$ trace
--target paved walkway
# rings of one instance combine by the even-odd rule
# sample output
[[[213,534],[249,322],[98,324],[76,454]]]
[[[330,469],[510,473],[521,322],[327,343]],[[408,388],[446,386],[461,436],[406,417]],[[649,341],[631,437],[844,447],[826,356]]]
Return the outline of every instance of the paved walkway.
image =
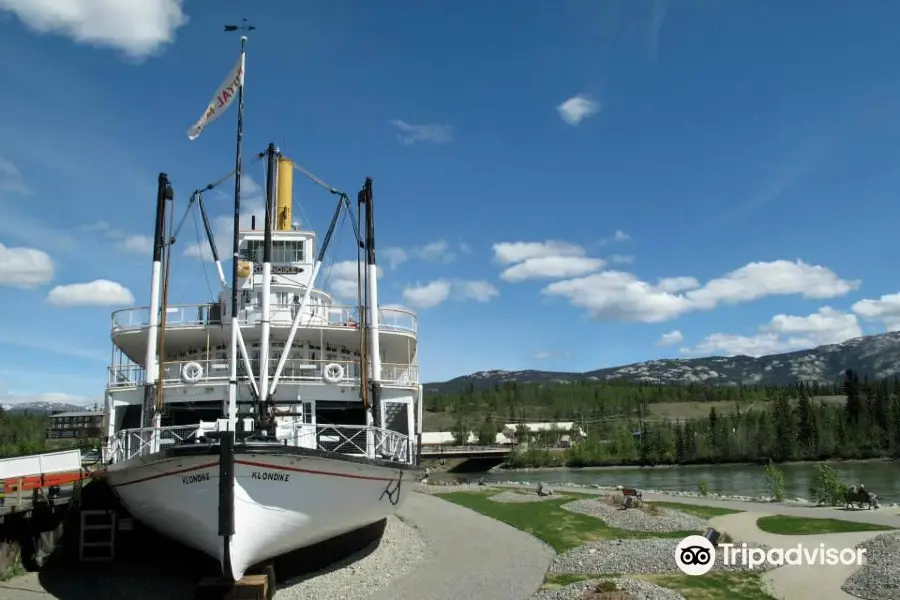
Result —
[[[428,553],[417,570],[394,581],[385,590],[372,596],[370,600],[421,600],[427,598],[446,600],[471,600],[475,598],[497,600],[525,600],[535,593],[541,585],[550,562],[555,555],[554,551],[531,535],[476,512],[435,497],[417,493],[410,495],[399,514],[403,519],[419,528],[427,544]]]
[[[843,591],[840,586],[860,567],[839,565],[785,565],[767,572],[762,577],[770,594],[780,600],[792,600],[811,596],[811,582],[815,582],[814,595],[816,600],[852,600],[857,597]],[[777,548],[785,549],[795,547],[799,542],[805,548],[812,550],[824,544],[825,548],[845,549],[851,548],[884,532],[857,532],[803,535],[783,535],[767,533],[758,528],[756,519],[776,513],[745,512],[712,518],[711,525],[719,531],[726,531],[737,540],[752,540]]]

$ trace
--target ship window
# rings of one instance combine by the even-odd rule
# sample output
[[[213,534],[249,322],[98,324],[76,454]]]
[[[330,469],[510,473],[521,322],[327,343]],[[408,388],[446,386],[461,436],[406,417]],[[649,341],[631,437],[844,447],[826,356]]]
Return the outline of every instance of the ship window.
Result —
[[[251,261],[251,262],[262,263],[263,259],[263,250],[264,242],[261,240],[247,240],[246,249],[243,254],[245,259]]]
[[[272,262],[277,263],[292,263],[304,261],[304,245],[303,241],[274,241],[273,245]]]

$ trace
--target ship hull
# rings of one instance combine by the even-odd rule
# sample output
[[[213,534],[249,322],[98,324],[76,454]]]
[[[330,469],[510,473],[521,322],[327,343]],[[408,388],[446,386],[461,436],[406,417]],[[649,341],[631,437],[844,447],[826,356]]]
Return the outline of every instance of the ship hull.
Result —
[[[239,580],[250,567],[289,552],[328,540],[377,522],[396,512],[411,490],[418,469],[402,463],[362,459],[338,454],[277,445],[239,445],[235,448],[234,533],[227,544],[219,534],[218,511],[220,493],[218,445],[199,444],[178,447],[111,465],[106,469],[105,476],[122,503],[134,517],[158,532],[219,561],[224,575]]]

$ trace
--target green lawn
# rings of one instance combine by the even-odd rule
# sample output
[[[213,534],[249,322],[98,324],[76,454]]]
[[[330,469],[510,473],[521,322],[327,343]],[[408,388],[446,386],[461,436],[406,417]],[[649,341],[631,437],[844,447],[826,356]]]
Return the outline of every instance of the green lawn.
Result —
[[[489,499],[498,492],[494,490],[487,492],[456,492],[439,495],[441,498],[501,521],[527,532],[548,544],[558,552],[562,553],[591,541],[632,538],[666,537],[679,539],[698,532],[694,531],[683,531],[660,534],[651,532],[636,532],[610,527],[597,518],[565,510],[560,506],[578,499],[591,499],[597,497],[567,493],[566,498],[523,503],[501,503]]]
[[[680,574],[647,576],[644,578],[661,586],[678,592],[687,600],[729,600],[737,598],[741,600],[776,600],[772,596],[765,592],[760,574],[749,572],[736,572],[730,573],[719,572],[696,576]]]
[[[666,537],[681,538],[698,532],[686,531],[661,534],[649,532],[636,532],[609,527],[600,519],[564,510],[561,505],[580,499],[599,499],[595,496],[567,493],[565,497],[537,502],[503,503],[490,500],[497,490],[474,492],[455,492],[437,495],[446,500],[501,521],[533,535],[561,553],[591,541],[630,538]],[[677,591],[688,600],[730,600],[734,598],[745,600],[776,600],[762,591],[760,575],[756,573],[711,573],[695,577],[680,574],[664,575],[623,575],[652,581],[663,587]],[[674,503],[654,502],[655,506],[679,510],[705,518],[740,512],[721,508]],[[572,573],[551,573],[546,576],[544,587],[561,587],[587,579],[609,579],[617,576],[608,574],[602,576]]]
[[[679,511],[702,518],[710,519],[714,517],[732,514],[736,514],[744,511],[711,506],[684,504],[676,502],[657,502],[647,502],[648,505],[654,505],[662,508]]]
[[[798,535],[821,534],[872,531],[887,531],[895,529],[891,527],[867,523],[847,521],[837,519],[800,517],[780,515],[760,517],[756,522],[759,529],[769,533],[787,535]]]
[[[638,579],[643,579],[679,593],[687,600],[730,600],[737,598],[744,600],[776,600],[764,591],[760,574],[747,572],[725,573],[719,572],[698,576],[692,576],[680,574],[662,575],[626,575]],[[575,582],[591,579],[613,579],[619,575],[596,575],[561,573],[547,574],[543,588],[564,587]]]

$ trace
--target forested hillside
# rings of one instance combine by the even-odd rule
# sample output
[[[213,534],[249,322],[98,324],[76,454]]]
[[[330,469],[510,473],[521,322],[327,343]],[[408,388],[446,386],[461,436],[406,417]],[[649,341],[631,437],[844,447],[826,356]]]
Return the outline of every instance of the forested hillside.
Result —
[[[485,440],[505,422],[536,421],[577,421],[587,433],[586,440],[563,452],[534,444],[516,455],[509,466],[580,466],[614,464],[683,464],[721,462],[811,460],[831,458],[862,458],[900,455],[900,383],[897,379],[861,380],[853,370],[846,371],[842,384],[830,385],[809,383],[784,386],[748,386],[718,387],[695,385],[648,385],[621,383],[524,384],[509,383],[479,392],[472,387],[459,394],[426,396],[426,429],[474,431]]]
[[[46,414],[16,413],[4,411],[0,413],[0,458],[30,454],[79,446],[78,440],[61,440],[48,443],[46,439],[46,431],[50,424],[50,420]],[[90,443],[89,439],[83,443]]]

